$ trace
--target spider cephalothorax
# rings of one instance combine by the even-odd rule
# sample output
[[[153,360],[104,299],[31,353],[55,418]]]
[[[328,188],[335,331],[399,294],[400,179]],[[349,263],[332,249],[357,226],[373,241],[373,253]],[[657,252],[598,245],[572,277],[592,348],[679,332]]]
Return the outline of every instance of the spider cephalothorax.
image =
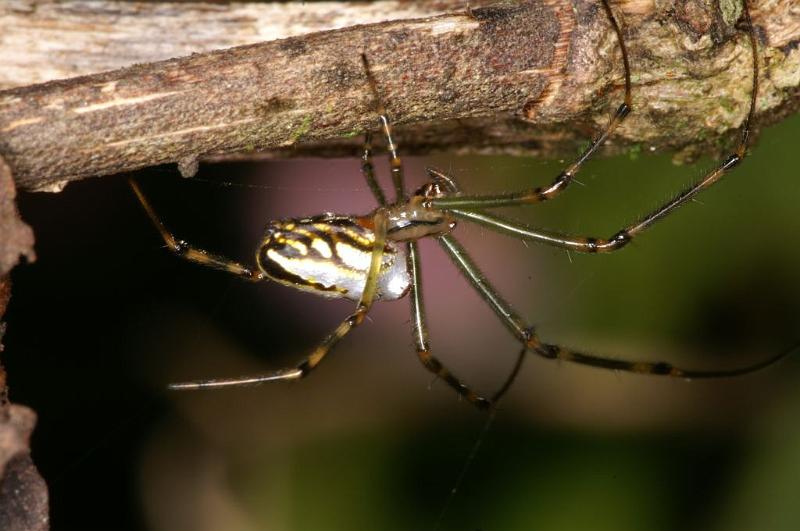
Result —
[[[422,186],[409,200],[380,208],[385,210],[388,225],[386,239],[399,242],[415,241],[425,237],[438,237],[449,233],[456,227],[456,222],[453,216],[440,209],[431,207],[429,201],[436,198],[446,197],[445,187],[450,192],[455,191],[451,180],[444,181],[438,177],[435,170],[428,170],[434,176],[434,180]]]

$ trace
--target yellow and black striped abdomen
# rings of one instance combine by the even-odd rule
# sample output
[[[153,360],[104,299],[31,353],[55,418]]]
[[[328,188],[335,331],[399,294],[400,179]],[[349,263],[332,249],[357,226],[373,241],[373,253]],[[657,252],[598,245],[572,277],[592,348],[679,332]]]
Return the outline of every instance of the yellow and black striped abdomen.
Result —
[[[271,221],[257,254],[258,267],[272,280],[301,290],[313,292],[326,297],[343,297],[357,301],[363,291],[374,245],[374,232],[351,217],[328,215],[324,215],[313,218]],[[410,277],[407,269],[405,245],[387,241],[384,250],[376,300],[392,300],[403,297],[410,286]]]

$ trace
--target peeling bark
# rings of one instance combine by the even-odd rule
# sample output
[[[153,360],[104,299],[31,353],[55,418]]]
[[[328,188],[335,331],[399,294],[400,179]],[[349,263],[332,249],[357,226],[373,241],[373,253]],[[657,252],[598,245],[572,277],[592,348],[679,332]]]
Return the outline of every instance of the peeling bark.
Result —
[[[0,357],[0,529],[7,531],[45,531],[49,526],[47,487],[30,458],[29,440],[36,422],[36,415],[30,408],[9,403],[6,372]],[[11,279],[8,273],[23,254],[30,262],[36,258],[33,249],[33,233],[30,227],[20,220],[15,203],[15,187],[11,172],[7,164],[0,157],[0,354],[4,353],[3,338],[6,326],[2,319],[11,296]]]
[[[39,474],[31,459],[29,445],[30,437],[36,422],[36,415],[31,409],[17,405],[3,405],[0,417],[0,529],[7,531],[46,531],[49,527],[48,500],[48,492],[46,484]]]
[[[359,142],[355,137],[376,123],[358,54],[368,54],[390,113],[400,128],[404,153],[456,148],[460,151],[512,150],[552,155],[572,150],[608,117],[621,98],[622,71],[617,41],[597,0],[542,0],[501,4],[426,18],[397,20],[315,33],[0,92],[0,151],[12,165],[19,186],[29,189],[57,189],[69,180],[120,172],[162,163],[179,162],[188,169],[196,159],[268,149],[268,156],[290,156],[297,153],[352,154]],[[634,112],[612,140],[618,146],[658,150],[691,147],[696,151],[716,151],[725,133],[741,124],[748,106],[751,53],[746,35],[734,27],[739,13],[731,0],[627,0],[615,4],[631,54],[634,88]],[[760,39],[761,81],[758,108],[760,121],[774,121],[796,110],[800,100],[800,14],[794,0],[753,0],[753,18]],[[313,14],[317,5],[309,3],[305,7]]]
[[[20,219],[15,202],[16,192],[13,177],[9,167],[0,156],[0,280],[4,277],[18,261],[21,255],[29,261],[35,260],[35,254],[33,249],[34,237],[31,228]],[[0,316],[4,313],[0,310]]]
[[[6,373],[4,368],[0,362],[0,528],[4,531],[46,531],[49,527],[49,498],[47,486],[32,461],[30,454],[30,437],[36,423],[36,414],[29,408],[9,403]],[[0,276],[0,319],[2,319],[11,296],[11,282],[8,274]],[[6,324],[0,321],[0,353],[3,352],[3,337]]]

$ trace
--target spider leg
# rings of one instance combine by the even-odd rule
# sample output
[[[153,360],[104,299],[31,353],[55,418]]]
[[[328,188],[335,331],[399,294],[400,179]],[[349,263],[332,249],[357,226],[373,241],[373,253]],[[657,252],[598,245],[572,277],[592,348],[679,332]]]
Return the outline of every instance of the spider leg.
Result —
[[[385,196],[375,177],[374,168],[372,160],[372,133],[366,132],[364,138],[364,143],[361,168],[362,174],[367,182],[373,195],[381,208],[387,205]]]
[[[264,276],[261,272],[255,271],[239,263],[221,256],[215,255],[201,249],[192,246],[185,241],[176,239],[165,226],[142,191],[138,183],[133,179],[129,179],[129,183],[149,218],[161,235],[168,248],[177,255],[187,260],[212,268],[228,272],[254,282],[263,280]]]
[[[471,403],[481,409],[487,409],[492,406],[494,401],[479,395],[462,382],[455,376],[435,357],[431,353],[428,330],[426,323],[424,303],[422,292],[418,247],[416,242],[409,242],[407,256],[408,269],[410,270],[412,279],[410,295],[412,320],[412,330],[418,356],[424,367],[443,380],[461,396]]]
[[[615,251],[628,244],[631,240],[717,182],[740,163],[746,155],[751,125],[754,120],[759,83],[758,78],[759,67],[757,45],[746,1],[744,7],[744,20],[749,29],[748,35],[753,54],[752,69],[752,86],[749,111],[741,128],[740,139],[734,152],[705,174],[703,178],[683,190],[670,200],[636,222],[625,227],[609,238],[573,237],[535,229],[482,212],[445,209],[450,213],[457,217],[480,224],[496,231],[536,242],[581,252],[598,253]],[[482,205],[474,201],[473,206],[497,206],[489,202]],[[430,202],[438,204],[439,199]]]
[[[714,184],[737,165],[745,157],[750,133],[750,127],[754,119],[756,100],[758,92],[758,54],[757,43],[746,0],[743,4],[743,14],[752,52],[752,86],[749,112],[742,126],[740,140],[736,150],[715,168],[708,172],[701,180],[679,193],[676,197],[642,219],[628,227],[610,239],[585,242],[572,242],[568,239],[560,246],[588,252],[613,251],[625,245],[628,240],[694,197],[698,193]],[[445,209],[475,209],[526,204],[549,199],[568,184],[572,177],[571,170],[576,171],[582,164],[608,136],[630,110],[629,69],[624,43],[620,37],[626,76],[626,100],[617,111],[606,129],[574,163],[562,173],[548,189],[537,189],[505,194],[481,196],[459,196],[434,199],[428,202],[430,207]],[[613,23],[618,36],[622,35],[605,0],[603,4]],[[545,235],[544,239],[553,239]],[[543,239],[535,237],[531,239]]]
[[[607,0],[602,0],[603,7],[615,33],[621,50],[624,69],[624,78],[625,88],[624,99],[600,134],[594,138],[587,148],[565,169],[561,172],[549,186],[532,188],[516,192],[480,196],[466,195],[440,198],[429,201],[431,207],[443,209],[460,208],[466,209],[500,207],[537,203],[552,199],[565,190],[585,163],[605,142],[610,135],[615,131],[632,109],[630,70],[628,55],[620,27],[613,14]]]
[[[603,238],[581,237],[566,235],[555,232],[545,231],[529,227],[524,224],[480,211],[447,210],[447,212],[455,217],[481,225],[500,233],[546,245],[562,248],[578,252],[597,253],[605,253],[619,250],[630,242],[635,233],[631,233],[631,227],[621,230],[608,239]]]
[[[460,193],[460,188],[453,178],[437,168],[431,167],[427,167],[426,172],[432,180],[443,185],[452,193]]]
[[[496,406],[497,402],[503,397],[512,386],[520,371],[525,358],[526,358],[527,348],[523,347],[520,351],[514,366],[511,372],[501,387],[494,394],[491,399],[492,404]]]
[[[593,253],[606,253],[616,251],[624,247],[634,238],[671,213],[687,203],[698,194],[717,182],[740,162],[745,154],[747,137],[749,133],[749,127],[745,125],[740,143],[735,152],[704,176],[701,180],[685,189],[670,200],[638,221],[623,228],[609,238],[579,237],[539,230],[528,226],[480,211],[447,210],[448,213],[458,218],[476,223],[498,232],[543,244],[580,252]]]
[[[507,327],[523,345],[525,349],[543,358],[559,360],[606,369],[642,374],[675,377],[687,379],[706,379],[732,377],[754,372],[771,365],[787,356],[796,349],[787,350],[765,360],[743,367],[719,370],[701,370],[680,368],[666,362],[633,361],[610,358],[573,351],[554,344],[542,342],[535,332],[534,327],[527,325],[507,302],[496,291],[456,239],[449,235],[439,237],[442,246],[460,270]]]
[[[401,160],[397,153],[397,148],[392,136],[390,122],[383,102],[377,87],[377,83],[370,69],[369,62],[365,54],[361,53],[361,57],[370,89],[373,95],[376,109],[387,141],[387,145],[390,155],[391,174],[395,189],[396,194],[395,203],[399,203],[406,199],[403,175],[403,169]]]
[[[527,349],[523,348],[520,352],[513,368],[501,387],[488,399],[479,395],[453,375],[438,359],[431,355],[431,351],[425,315],[424,303],[421,289],[422,285],[418,249],[416,242],[409,242],[407,256],[408,266],[412,276],[411,298],[412,328],[416,348],[420,360],[427,369],[442,379],[460,395],[480,409],[495,407],[500,399],[511,387],[521,368]]]
[[[473,287],[497,315],[512,334],[524,344],[528,341],[527,331],[529,327],[513,308],[503,298],[488,281],[483,273],[472,260],[457,240],[451,235],[444,235],[437,239],[455,264],[471,283]]]
[[[324,339],[309,356],[294,368],[284,369],[265,374],[223,379],[213,379],[171,384],[167,387],[174,390],[191,390],[225,387],[258,385],[266,382],[301,379],[308,375],[324,358],[340,340],[346,336],[351,330],[362,323],[370,309],[376,295],[377,285],[386,239],[387,222],[385,215],[382,210],[378,210],[374,217],[375,229],[375,240],[372,251],[371,259],[363,291],[355,311],[342,321],[337,328]]]

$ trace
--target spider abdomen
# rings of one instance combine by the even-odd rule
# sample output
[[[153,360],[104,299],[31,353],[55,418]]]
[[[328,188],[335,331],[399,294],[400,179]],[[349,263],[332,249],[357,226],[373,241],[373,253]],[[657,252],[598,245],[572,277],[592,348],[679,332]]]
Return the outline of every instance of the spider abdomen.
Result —
[[[357,301],[363,292],[375,239],[374,232],[352,217],[327,214],[311,218],[273,221],[269,225],[256,257],[259,269],[271,279],[282,284],[327,297],[342,297]],[[403,244],[387,241],[384,247],[381,270],[379,274],[376,300],[394,300],[404,296],[410,285],[410,277],[406,263],[406,250]]]

